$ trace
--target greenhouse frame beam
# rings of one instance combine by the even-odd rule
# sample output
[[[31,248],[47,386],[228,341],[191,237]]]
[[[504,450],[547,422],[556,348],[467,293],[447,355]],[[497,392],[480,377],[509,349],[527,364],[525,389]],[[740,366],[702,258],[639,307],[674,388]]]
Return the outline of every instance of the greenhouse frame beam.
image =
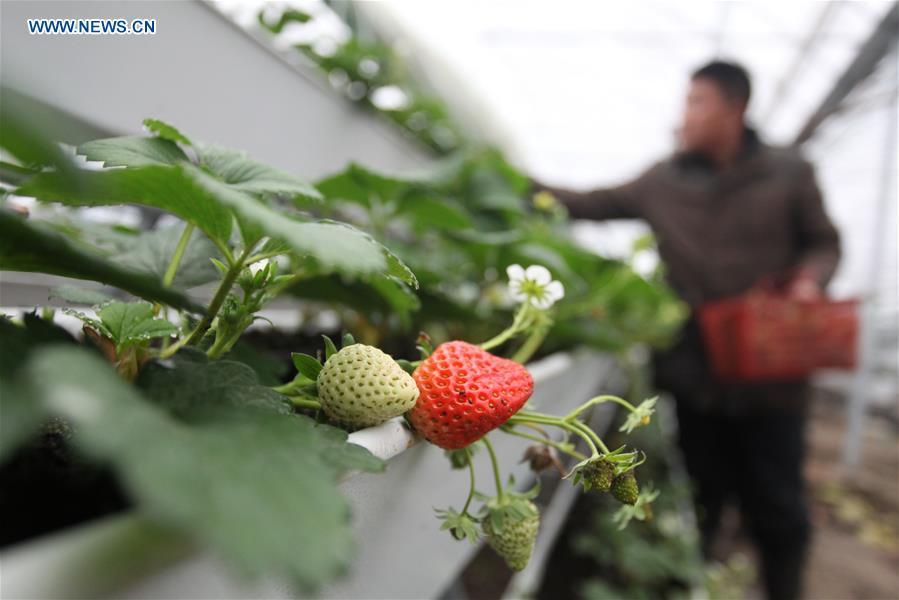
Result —
[[[810,30],[803,40],[788,69],[778,82],[774,93],[762,120],[764,122],[770,122],[783,104],[784,100],[790,92],[790,87],[797,77],[806,61],[814,48],[826,26],[830,22],[840,5],[835,2],[828,2],[822,5],[818,16]]]
[[[859,50],[856,56],[836,82],[819,106],[810,116],[795,138],[793,145],[798,146],[809,140],[826,119],[841,109],[844,101],[853,90],[873,73],[881,59],[891,51],[899,37],[899,3],[894,2],[867,40]]]

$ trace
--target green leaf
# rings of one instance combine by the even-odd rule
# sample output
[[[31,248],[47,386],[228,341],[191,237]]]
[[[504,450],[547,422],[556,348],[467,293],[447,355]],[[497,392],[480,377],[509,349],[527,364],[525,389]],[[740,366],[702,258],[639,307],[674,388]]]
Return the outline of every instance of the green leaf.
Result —
[[[226,206],[230,207],[239,217],[270,236],[280,239],[302,256],[310,257],[325,273],[337,271],[356,276],[382,273],[396,276],[413,285],[417,283],[411,271],[394,255],[368,235],[345,224],[327,221],[311,222],[299,222],[277,212],[250,196],[236,190],[195,167],[185,166],[195,182]]]
[[[8,317],[0,316],[0,416],[0,463],[41,425],[47,415],[43,405],[36,401],[27,382],[22,380],[21,369],[33,352],[47,344],[74,343],[73,339],[62,329],[57,327],[33,314],[24,314],[21,325],[14,324]]]
[[[129,242],[126,248],[115,257],[119,264],[155,275],[161,280],[166,272],[184,229],[184,223],[141,233]],[[210,260],[222,256],[214,243],[200,232],[194,232],[189,241],[180,262],[171,286],[177,289],[184,290],[220,279],[220,271]]]
[[[172,142],[180,143],[188,146],[193,145],[191,141],[175,127],[157,119],[147,118],[143,120],[143,124],[147,130],[153,133],[160,138],[168,140]]]
[[[410,218],[413,226],[419,230],[438,229],[463,229],[472,227],[472,221],[466,213],[456,206],[447,202],[423,196],[420,196],[402,203],[398,213]]]
[[[413,363],[405,359],[397,359],[396,361],[399,366],[405,371],[410,374],[412,374],[416,367]]]
[[[281,575],[308,593],[346,568],[352,548],[347,505],[335,485],[341,473],[348,468],[376,470],[384,465],[361,447],[346,443],[347,433],[298,415],[283,415],[252,408],[236,409],[225,406],[207,413],[208,420],[185,425],[143,399],[138,391],[121,380],[106,363],[79,350],[53,348],[38,352],[26,367],[26,374],[35,390],[34,398],[55,414],[72,422],[75,447],[95,458],[110,463],[142,512],[163,524],[176,527],[218,552],[245,575]],[[191,392],[198,398],[209,396],[204,388],[196,385]]]
[[[165,319],[154,318],[152,305],[141,302],[131,303],[113,302],[101,307],[97,314],[102,323],[119,349],[154,338],[170,336],[177,333],[177,327]]]
[[[54,141],[45,121],[37,116],[37,112],[29,98],[5,87],[0,87],[0,132],[0,145],[26,166],[54,166],[61,170],[69,170],[73,168],[71,159]]]
[[[123,166],[130,167],[135,167],[159,165],[174,165],[180,162],[188,160],[186,155],[173,141],[159,137],[130,136],[96,140],[81,144],[76,151],[91,161],[100,161],[107,167]]]
[[[211,145],[201,145],[198,151],[201,163],[227,184],[235,189],[250,193],[262,193],[296,195],[315,200],[322,200],[321,194],[311,185],[277,169],[251,159],[243,152]]]
[[[329,275],[308,278],[289,289],[289,293],[298,297],[354,308],[367,314],[378,314],[387,317],[394,314],[401,319],[405,320],[407,316],[403,311],[415,310],[420,306],[416,295],[396,281],[383,278],[370,279],[366,282],[360,281],[348,281],[344,278],[336,275]]]
[[[353,335],[349,332],[345,332],[342,337],[342,347],[346,347],[355,344],[355,339]]]
[[[4,161],[0,161],[0,182],[6,183],[15,186],[20,185],[30,177],[40,172],[39,170],[20,166],[15,164]]]
[[[322,368],[322,365],[316,358],[306,354],[300,353],[291,353],[292,360],[298,372],[312,381],[316,381],[317,378]]]
[[[326,360],[338,352],[338,351],[333,341],[326,335],[322,335],[324,341],[325,349],[325,360]]]
[[[113,300],[112,297],[98,290],[91,289],[70,285],[63,285],[52,288],[49,297],[63,300],[70,303],[93,306],[99,305]]]
[[[350,163],[345,170],[341,172],[317,182],[316,187],[327,198],[351,201],[370,208],[372,196],[384,201],[392,199],[410,186],[412,182],[388,175],[383,175],[356,163]]]
[[[289,369],[288,363],[280,356],[253,346],[242,338],[232,348],[230,352],[225,355],[224,359],[243,363],[252,368],[260,382],[265,386],[279,386],[282,382]]]
[[[279,414],[292,414],[292,409],[286,397],[259,383],[258,376],[251,366],[231,360],[208,361],[205,353],[192,349],[183,349],[169,363],[151,362],[142,369],[137,385],[145,390],[146,395],[168,411],[185,420],[201,419],[224,407],[265,409]]]
[[[35,222],[0,209],[0,270],[40,272],[100,282],[114,286],[146,299],[161,302],[174,307],[196,312],[203,312],[202,308],[196,305],[181,293],[164,286],[151,276],[123,268],[111,261],[87,252],[75,246],[63,236],[39,225]]]
[[[100,320],[92,318],[81,312],[70,308],[62,309],[63,313],[78,319],[95,330],[98,333],[108,338],[112,339],[112,334]]]
[[[98,206],[128,204],[141,204],[158,208],[170,212],[195,225],[215,240],[226,244],[229,240],[233,222],[231,211],[203,188],[195,185],[192,178],[186,176],[182,166],[155,165],[137,168],[113,169],[98,171],[79,171],[73,175],[54,172],[46,172],[32,178],[15,192],[19,195],[34,197],[40,200],[58,202],[73,206]]]

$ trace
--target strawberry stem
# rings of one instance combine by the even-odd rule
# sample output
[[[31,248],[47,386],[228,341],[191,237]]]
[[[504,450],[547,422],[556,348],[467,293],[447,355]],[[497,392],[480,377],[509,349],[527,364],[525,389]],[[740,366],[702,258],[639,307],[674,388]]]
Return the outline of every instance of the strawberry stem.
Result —
[[[601,395],[590,399],[575,409],[570,413],[564,417],[564,419],[570,421],[574,419],[580,414],[592,406],[609,401],[614,402],[633,412],[637,409],[632,404],[620,397],[612,395]]]
[[[289,398],[291,403],[293,407],[298,408],[302,408],[318,410],[322,407],[319,401],[304,397],[300,396],[290,396]]]
[[[512,360],[522,364],[526,363],[540,346],[548,333],[550,328],[550,323],[545,323],[534,328],[530,335],[512,357]]]
[[[521,416],[528,418],[544,419],[548,420],[548,424],[552,424],[573,431],[578,430],[583,435],[589,436],[596,446],[602,450],[604,454],[608,454],[609,450],[600,437],[586,424],[576,418],[582,411],[592,405],[594,398],[584,404],[565,417],[558,417],[534,411],[521,410],[513,418]],[[622,400],[614,396],[600,396],[596,398]]]
[[[510,427],[501,429],[504,433],[537,442],[549,446],[578,459],[579,460],[585,460],[587,457],[581,453],[576,451],[565,445],[548,438],[541,437],[523,432]]]
[[[469,506],[473,498],[475,490],[475,473],[470,449],[466,447],[465,451],[467,459],[470,478],[470,486],[469,493],[461,512],[462,516],[466,514]]]
[[[501,481],[501,477],[497,459],[492,444],[486,435],[482,439],[489,454],[491,461],[497,492],[498,503],[502,504],[504,499],[504,490]]]
[[[587,444],[591,451],[591,457],[595,457],[599,456],[599,451],[593,437],[575,425],[576,422],[569,422],[559,417],[555,417],[529,411],[521,411],[510,418],[507,422],[514,424],[519,423],[523,424],[532,423],[537,423],[547,425],[552,425],[564,429],[581,437]],[[600,441],[600,445],[604,448],[604,453],[608,451]],[[585,428],[591,433],[590,428]]]
[[[523,303],[516,313],[512,323],[508,328],[489,340],[479,345],[484,350],[489,350],[507,341],[528,327],[531,321],[530,316],[529,303]]]
[[[608,454],[610,451],[599,436],[588,426],[585,423],[575,420],[570,422],[571,424],[583,431],[587,435],[592,438],[596,445],[602,452],[604,454]]]

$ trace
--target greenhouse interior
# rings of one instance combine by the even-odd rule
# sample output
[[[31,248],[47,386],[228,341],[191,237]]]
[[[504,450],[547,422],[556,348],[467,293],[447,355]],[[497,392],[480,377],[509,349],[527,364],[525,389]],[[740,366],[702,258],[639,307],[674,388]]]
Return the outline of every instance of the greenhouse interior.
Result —
[[[0,598],[271,598],[476,600],[725,599],[899,599],[899,342],[897,178],[899,4],[893,1],[681,2],[322,0],[0,1]]]

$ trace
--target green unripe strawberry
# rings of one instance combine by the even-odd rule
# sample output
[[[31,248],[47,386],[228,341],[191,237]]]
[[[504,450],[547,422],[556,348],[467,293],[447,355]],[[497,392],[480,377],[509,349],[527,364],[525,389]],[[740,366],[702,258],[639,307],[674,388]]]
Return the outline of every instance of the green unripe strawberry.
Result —
[[[611,487],[611,491],[613,496],[622,503],[632,505],[636,504],[639,494],[639,487],[633,471],[631,470],[617,476],[613,481]]]
[[[365,427],[379,424],[389,419],[403,414],[415,406],[419,391],[413,379],[388,355],[377,348],[361,344],[353,344],[343,348],[328,359],[317,377],[318,394],[322,409],[329,418],[354,427]]]
[[[539,514],[536,506],[530,500],[526,502],[532,514],[519,519],[505,518],[501,530],[495,530],[489,517],[483,520],[482,527],[488,543],[506,562],[510,568],[516,571],[521,571],[526,567],[531,557],[539,527]]]
[[[585,490],[589,490],[593,489],[603,493],[610,491],[615,475],[615,466],[609,461],[601,458],[592,461],[585,465],[581,472]]]

